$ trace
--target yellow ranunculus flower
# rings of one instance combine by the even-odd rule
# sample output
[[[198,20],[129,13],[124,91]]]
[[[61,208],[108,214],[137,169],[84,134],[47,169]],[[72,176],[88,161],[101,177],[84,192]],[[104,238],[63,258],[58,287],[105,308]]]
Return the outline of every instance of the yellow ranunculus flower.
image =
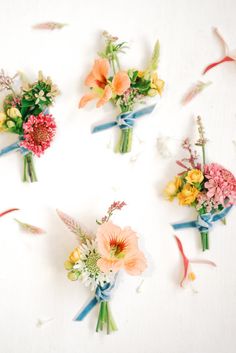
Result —
[[[12,107],[7,110],[7,115],[11,118],[22,117],[21,113],[20,113],[19,109],[15,108],[16,107]]]
[[[187,176],[185,178],[186,180],[189,184],[200,183],[203,181],[204,177],[202,172],[200,171],[202,170],[197,169],[193,169],[189,171],[188,170]]]
[[[71,253],[69,257],[69,261],[74,264],[75,263],[80,259],[80,252],[79,248],[75,248],[73,252]]]
[[[164,88],[165,82],[163,80],[159,79],[157,73],[155,72],[154,71],[151,75],[151,82],[150,86],[151,88],[148,93],[148,95],[153,96],[157,94],[161,95]]]
[[[185,205],[191,205],[196,199],[199,193],[199,190],[193,186],[189,184],[186,184],[183,188],[181,192],[178,193],[177,196],[179,200],[179,204],[184,206]]]
[[[177,194],[178,191],[182,184],[182,182],[181,178],[177,176],[174,180],[168,183],[164,191],[164,197],[170,201],[172,201]]]

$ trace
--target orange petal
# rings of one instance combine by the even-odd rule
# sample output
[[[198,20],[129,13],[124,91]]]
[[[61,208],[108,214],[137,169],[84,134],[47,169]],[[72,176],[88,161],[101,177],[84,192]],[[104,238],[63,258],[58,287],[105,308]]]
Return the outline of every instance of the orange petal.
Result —
[[[112,90],[110,86],[108,85],[107,85],[104,90],[104,92],[102,96],[97,103],[96,106],[98,108],[105,104],[106,103],[111,99],[112,95]]]
[[[94,72],[90,72],[88,76],[86,77],[85,82],[84,82],[86,86],[91,87],[97,87],[97,81],[94,76],[93,73]]]
[[[121,71],[116,74],[115,75],[112,82],[112,86],[114,93],[118,95],[122,95],[130,86],[130,80],[128,74],[125,72],[121,72]]]
[[[118,272],[121,269],[122,265],[122,261],[120,260],[114,261],[102,258],[101,258],[97,261],[97,265],[102,272],[107,273],[111,270],[114,272]]]
[[[93,92],[89,93],[88,93],[83,96],[80,100],[79,104],[79,108],[83,108],[87,103],[95,98],[96,98],[97,95]]]
[[[109,73],[110,67],[109,63],[107,59],[96,59],[92,71],[93,77],[94,75],[95,80],[97,80],[101,82],[106,82]]]
[[[124,267],[128,274],[133,275],[139,275],[147,268],[147,264],[146,259],[144,255],[141,251],[138,251],[135,255],[127,256],[127,260],[126,258],[124,262]]]

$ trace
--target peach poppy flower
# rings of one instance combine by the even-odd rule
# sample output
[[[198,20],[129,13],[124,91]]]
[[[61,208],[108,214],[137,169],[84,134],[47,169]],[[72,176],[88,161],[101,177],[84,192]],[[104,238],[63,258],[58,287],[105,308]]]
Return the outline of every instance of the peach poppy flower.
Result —
[[[122,95],[130,86],[130,80],[128,74],[125,72],[120,71],[114,75],[112,82],[108,81],[108,77],[110,69],[109,61],[106,59],[97,59],[94,64],[92,70],[89,74],[85,80],[85,85],[92,89],[91,91],[82,97],[79,103],[79,108],[83,108],[88,102],[96,98],[99,99],[96,105],[98,108],[106,103],[111,99],[113,94],[118,95]]]
[[[138,275],[142,273],[145,269],[147,267],[146,260],[142,252],[138,249],[138,245],[136,233],[129,227],[122,229],[110,222],[104,222],[99,228],[97,234],[98,251],[101,256],[101,258],[96,262],[101,271],[106,273],[110,271],[117,272],[123,267],[130,275]]]

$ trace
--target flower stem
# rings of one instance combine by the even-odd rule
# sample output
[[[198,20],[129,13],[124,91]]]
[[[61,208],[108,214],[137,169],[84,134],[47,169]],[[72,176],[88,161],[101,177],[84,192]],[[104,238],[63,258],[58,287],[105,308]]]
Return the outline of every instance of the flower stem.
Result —
[[[205,145],[204,143],[202,146],[202,154],[203,162],[203,166],[205,166],[206,162],[205,146]]]
[[[24,182],[28,182],[29,180],[32,182],[37,182],[37,178],[35,168],[34,166],[33,155],[31,151],[24,156],[24,167],[23,180]]]
[[[209,249],[209,245],[208,232],[201,232],[201,236],[202,250],[204,251]]]
[[[96,328],[96,332],[102,331],[105,325],[106,327],[107,334],[109,334],[112,332],[117,330],[117,327],[112,316],[108,301],[101,301],[100,306],[98,319]]]
[[[121,153],[127,153],[131,151],[132,144],[133,128],[126,128],[128,129],[124,129],[120,130],[120,133],[119,140],[116,147],[115,151]]]

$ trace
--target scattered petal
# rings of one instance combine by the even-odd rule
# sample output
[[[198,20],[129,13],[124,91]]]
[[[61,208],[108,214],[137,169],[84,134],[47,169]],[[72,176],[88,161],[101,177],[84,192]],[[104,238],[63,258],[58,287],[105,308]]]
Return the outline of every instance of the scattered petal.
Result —
[[[236,55],[230,54],[229,51],[228,46],[221,34],[219,32],[217,28],[213,28],[214,32],[220,41],[223,47],[224,55],[219,61],[214,62],[210,64],[204,69],[203,74],[203,75],[207,73],[209,70],[218,65],[225,62],[236,61]]]
[[[16,208],[11,208],[13,209],[9,209],[1,213],[0,212],[0,217],[1,217],[9,213],[14,211],[18,211],[20,209]]]
[[[157,147],[158,151],[162,158],[166,159],[171,158],[174,154],[176,150],[175,142],[173,138],[167,136],[165,137],[158,137],[157,140]]]
[[[42,234],[46,233],[45,230],[42,229],[38,227],[25,223],[22,222],[17,219],[14,220],[20,225],[21,229],[28,233],[35,234]]]
[[[197,83],[192,86],[188,92],[187,92],[182,101],[182,105],[186,105],[188,103],[199,94],[207,87],[213,83],[211,82],[206,82],[198,81]]]
[[[188,261],[191,263],[202,264],[212,265],[211,266],[217,267],[215,266],[217,265],[213,262],[209,260],[201,259],[193,259]]]
[[[43,22],[45,23],[40,23],[33,26],[32,28],[38,30],[50,30],[61,29],[67,25],[68,24],[56,22]]]
[[[184,275],[180,283],[180,286],[183,287],[183,282],[184,282],[186,278],[188,273],[189,261],[187,257],[185,255],[182,244],[180,240],[176,235],[175,238],[180,252],[182,257],[184,268]]]

